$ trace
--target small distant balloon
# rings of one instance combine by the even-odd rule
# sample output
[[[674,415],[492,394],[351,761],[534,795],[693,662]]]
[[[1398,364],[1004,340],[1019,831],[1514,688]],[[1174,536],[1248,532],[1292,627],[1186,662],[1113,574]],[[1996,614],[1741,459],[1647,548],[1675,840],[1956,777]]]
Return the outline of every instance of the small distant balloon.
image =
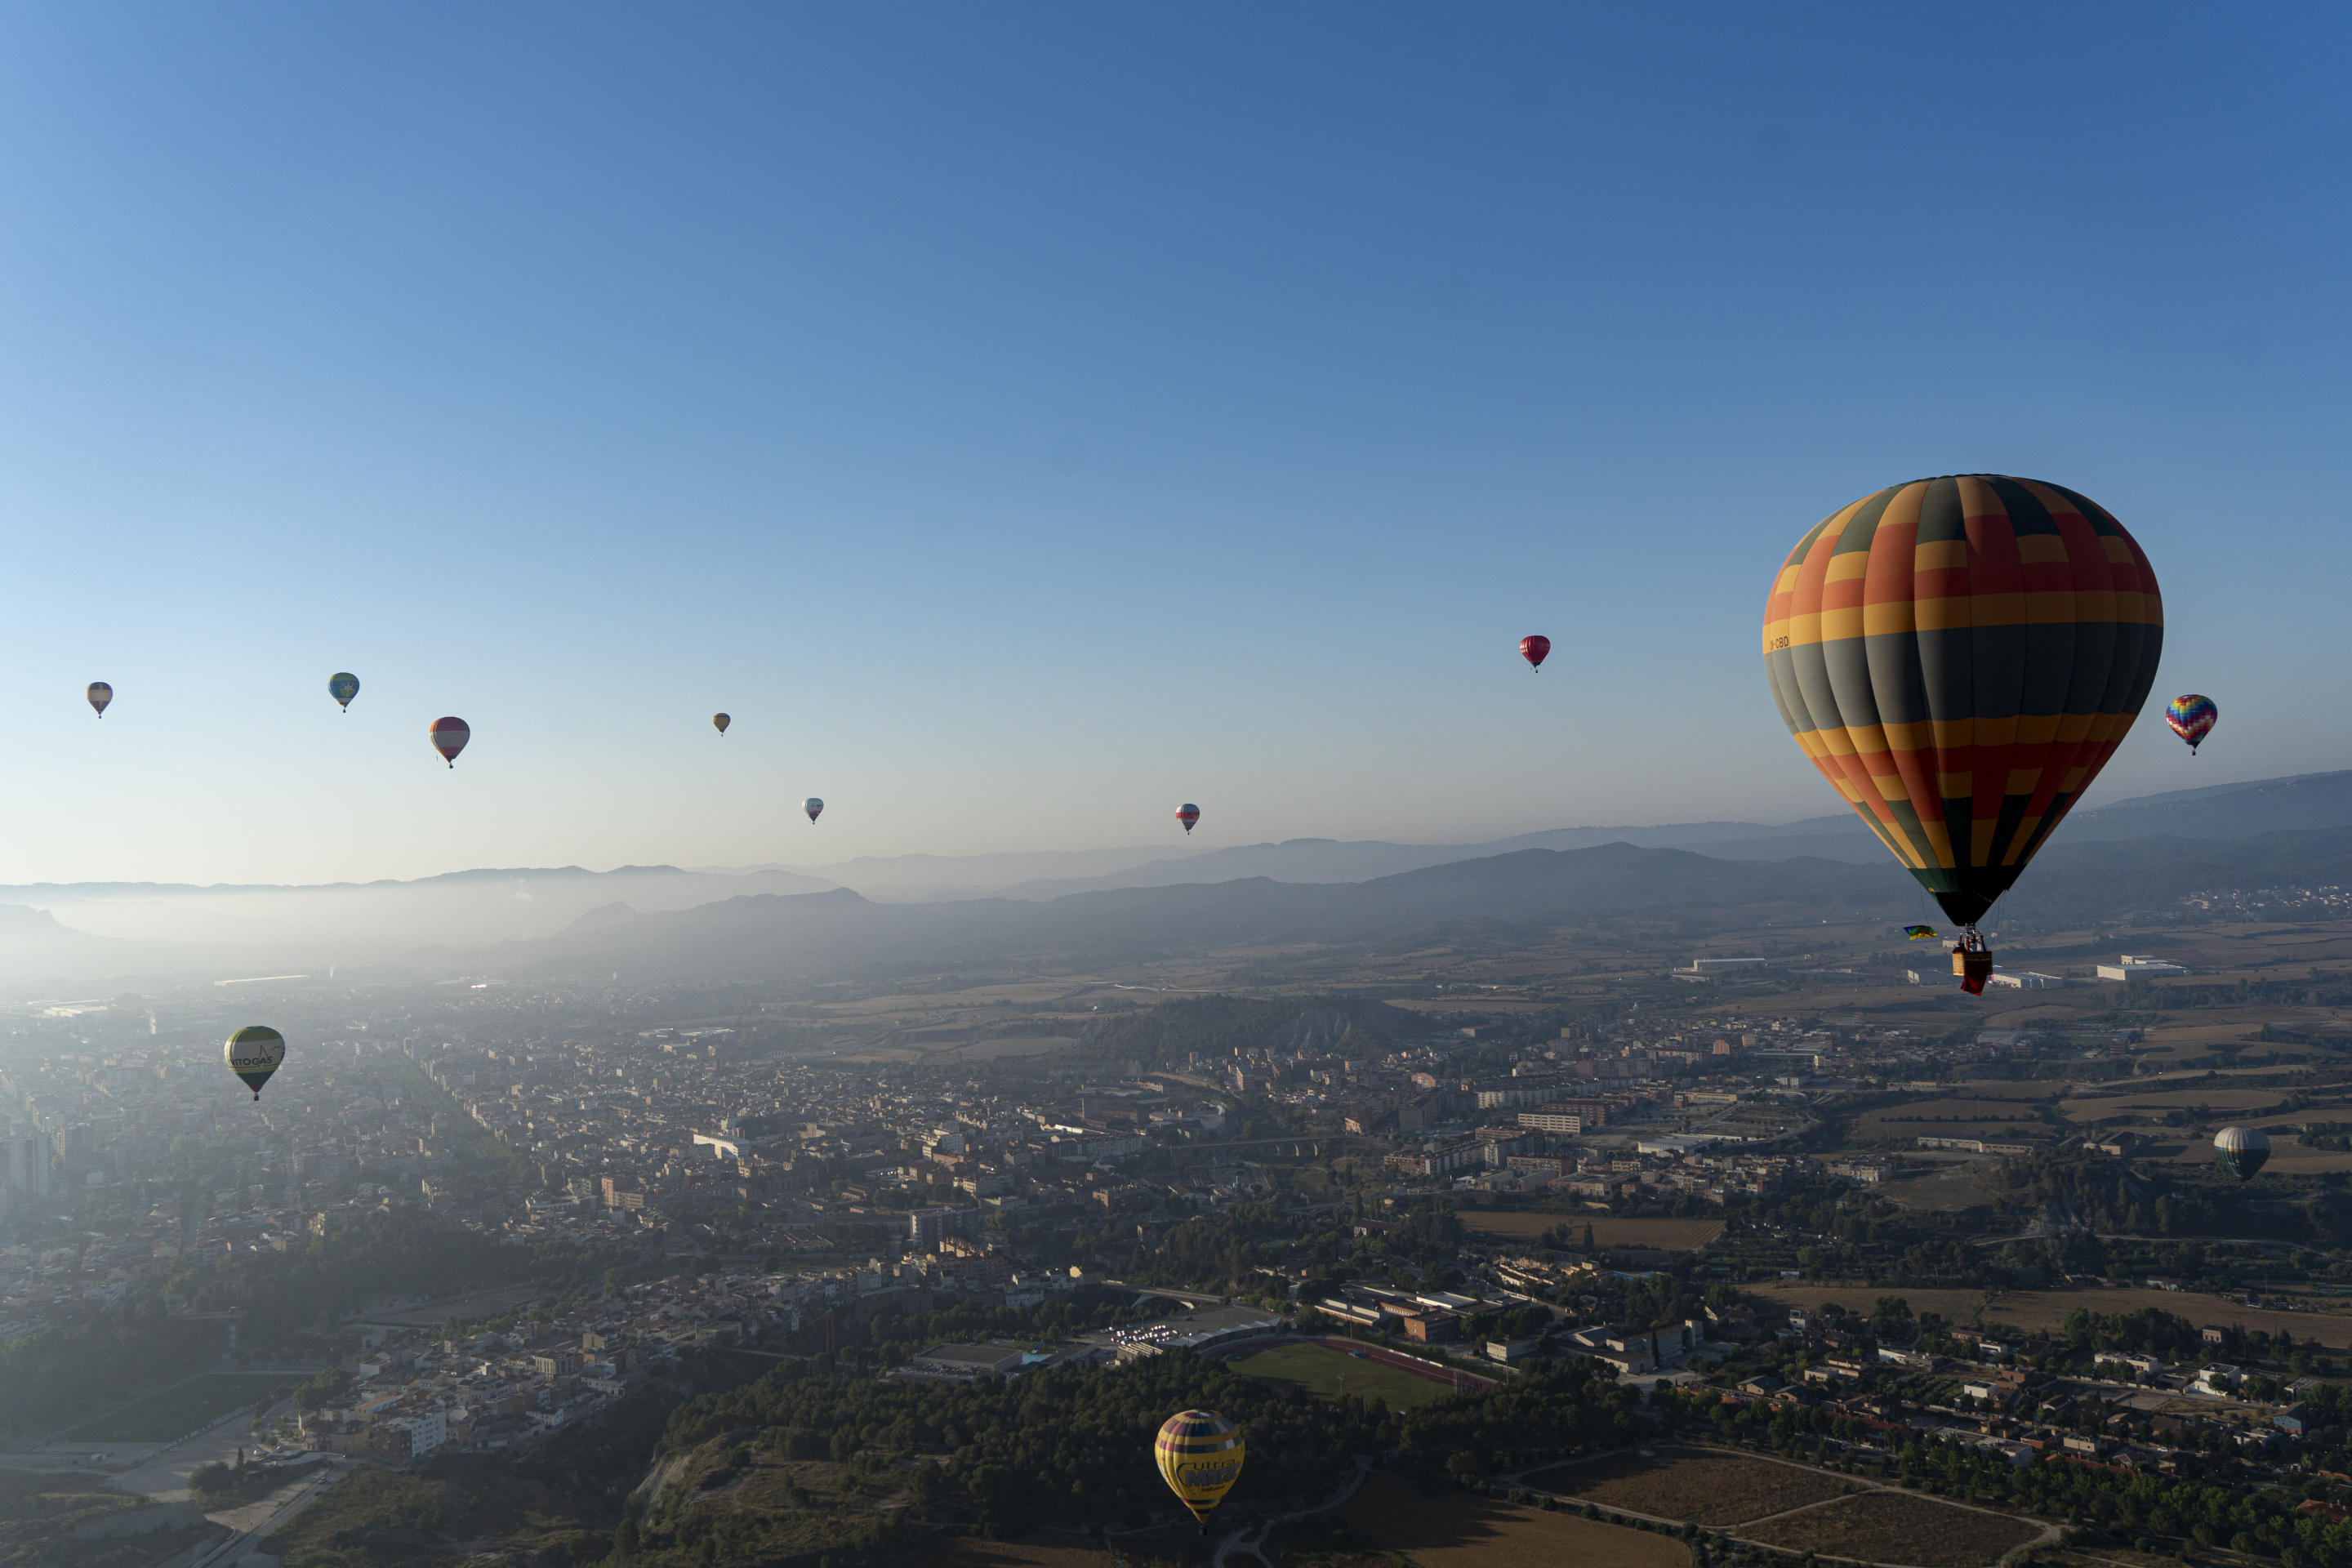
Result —
[[[268,1026],[247,1026],[237,1030],[227,1038],[224,1057],[230,1070],[251,1089],[257,1102],[262,1088],[283,1062],[286,1046],[281,1033]]]
[[[331,676],[328,685],[328,692],[346,712],[350,703],[359,692],[360,683],[356,676],[347,672],[339,672]]]
[[[1176,813],[1176,817],[1188,836],[1200,818],[1202,813],[1196,804],[1185,803],[1179,807]]]
[[[1920,924],[1910,924],[1903,928],[1906,939],[1912,941],[1936,940],[1939,934],[1934,926]]]
[[[110,683],[103,681],[93,681],[88,686],[86,693],[87,699],[100,719],[112,700],[114,693]]]
[[[467,723],[459,718],[446,716],[433,721],[427,731],[433,746],[445,759],[453,770],[456,757],[466,748],[470,737],[470,730]]]
[[[824,807],[824,802],[819,797],[808,797],[803,804],[803,809],[812,824],[815,823]]]
[[[1540,634],[1523,637],[1518,645],[1521,655],[1532,668],[1539,671],[1540,667],[1550,651],[1550,638]]]
[[[723,737],[731,723],[731,718],[729,713],[721,711],[714,714],[711,721],[718,732]]]
[[[2188,743],[2194,756],[2200,745],[2218,721],[2218,707],[2209,697],[2192,693],[2176,697],[2167,706],[2165,716],[2167,723],[2176,735]]]

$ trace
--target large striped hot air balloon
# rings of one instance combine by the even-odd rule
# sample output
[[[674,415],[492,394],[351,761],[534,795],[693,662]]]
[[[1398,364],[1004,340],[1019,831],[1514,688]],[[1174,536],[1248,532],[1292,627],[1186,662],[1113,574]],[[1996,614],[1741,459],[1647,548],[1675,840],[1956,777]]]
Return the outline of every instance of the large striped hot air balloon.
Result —
[[[284,1061],[285,1043],[281,1033],[268,1026],[247,1026],[231,1034],[225,1046],[225,1059],[231,1071],[251,1090],[257,1102],[263,1086]]]
[[[433,721],[428,728],[428,736],[432,744],[453,770],[456,757],[466,748],[470,737],[470,729],[464,720],[446,715]]]
[[[2176,697],[2168,704],[2165,716],[2168,727],[2189,746],[2194,756],[2198,747],[2218,721],[2218,708],[2209,697],[2192,693]]]
[[[1244,1437],[1232,1422],[1212,1412],[1195,1409],[1181,1412],[1164,1423],[1155,1437],[1155,1460],[1165,1481],[1196,1519],[1204,1535],[1208,1518],[1236,1481],[1244,1459]]]
[[[1965,988],[1979,992],[1992,965],[1973,926],[2014,880],[2113,753],[2147,698],[2163,641],[2160,597],[2147,559],[2120,523],[2085,497],[2051,483],[1992,475],[1961,475],[1918,480],[1884,489],[1838,510],[1808,531],[1785,560],[1769,594],[1762,639],[1768,679],[1784,721],[1809,758],[1965,932],[1953,954]]]
[[[2213,1140],[2218,1167],[2242,1183],[2251,1180],[2267,1162],[2272,1147],[2266,1134],[2258,1128],[2234,1127],[2222,1129]]]

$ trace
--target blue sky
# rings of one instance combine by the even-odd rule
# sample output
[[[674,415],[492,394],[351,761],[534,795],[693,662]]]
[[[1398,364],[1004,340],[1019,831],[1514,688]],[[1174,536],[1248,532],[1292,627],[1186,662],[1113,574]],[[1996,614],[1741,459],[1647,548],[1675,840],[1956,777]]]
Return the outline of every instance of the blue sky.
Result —
[[[2160,689],[2210,691],[2224,718],[2196,761],[2147,718],[2092,798],[2352,764],[2343,612],[2347,399],[2346,14],[2308,7],[1100,6],[19,6],[0,16],[0,879],[277,880],[411,876],[483,864],[725,864],[1172,841],[1182,799],[1222,843],[1307,835],[1464,840],[1559,825],[1817,816],[1837,804],[1779,726],[1756,650],[1770,573],[1804,527],[1856,495],[1916,475],[1986,468],[2059,480],[2097,498],[2137,532],[2159,570],[2171,624]],[[454,773],[423,736],[446,711],[477,731]],[[364,682],[348,717],[323,692],[338,668]],[[1540,677],[1513,649],[1535,629],[1556,643]],[[120,692],[102,723],[79,700],[92,678]]]

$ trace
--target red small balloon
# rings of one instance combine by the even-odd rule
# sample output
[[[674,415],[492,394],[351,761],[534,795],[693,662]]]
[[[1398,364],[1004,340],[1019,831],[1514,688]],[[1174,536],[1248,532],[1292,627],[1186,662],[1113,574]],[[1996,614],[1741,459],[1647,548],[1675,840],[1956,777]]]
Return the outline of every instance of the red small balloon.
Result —
[[[470,729],[463,720],[454,717],[443,717],[433,721],[427,731],[434,747],[454,769],[454,761],[466,746],[470,737]]]
[[[1178,809],[1175,816],[1189,836],[1201,816],[1200,808],[1195,805],[1187,802]]]
[[[1538,634],[1523,637],[1519,643],[1519,651],[1531,667],[1539,670],[1541,665],[1550,651],[1551,645],[1549,637]]]

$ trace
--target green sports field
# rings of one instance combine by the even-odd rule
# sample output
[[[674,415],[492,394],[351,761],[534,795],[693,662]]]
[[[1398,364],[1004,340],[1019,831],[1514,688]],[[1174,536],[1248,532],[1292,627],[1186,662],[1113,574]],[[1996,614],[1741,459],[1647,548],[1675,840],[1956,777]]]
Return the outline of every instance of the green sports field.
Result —
[[[1294,1383],[1315,1394],[1329,1396],[1344,1392],[1349,1395],[1377,1399],[1391,1408],[1402,1409],[1450,1398],[1452,1391],[1445,1384],[1369,1359],[1360,1360],[1315,1342],[1276,1345],[1230,1363],[1234,1370],[1244,1374]]]

